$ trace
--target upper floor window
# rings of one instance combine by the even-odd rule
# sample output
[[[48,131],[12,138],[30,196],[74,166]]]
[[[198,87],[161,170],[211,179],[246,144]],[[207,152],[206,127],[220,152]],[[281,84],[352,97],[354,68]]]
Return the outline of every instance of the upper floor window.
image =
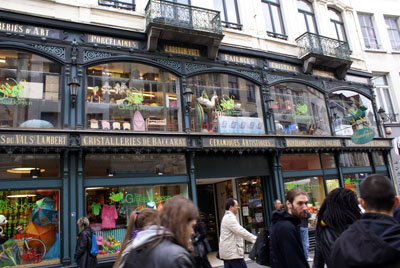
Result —
[[[394,17],[385,17],[385,21],[389,36],[391,43],[392,49],[397,51],[400,50],[400,33],[398,25],[398,19]]]
[[[315,17],[313,9],[312,4],[305,0],[297,0],[297,4],[298,10],[300,16],[299,20],[298,20],[301,25],[302,29],[302,33],[307,32],[318,34]]]
[[[60,113],[61,109],[60,94],[60,83],[61,65],[37,55],[20,51],[12,50],[0,50],[0,111],[1,115],[0,122],[0,127],[7,128],[61,128],[61,120]]]
[[[94,66],[88,68],[86,104],[87,128],[93,129],[135,131],[181,131],[181,120],[179,89],[179,82],[177,77],[161,69],[147,65],[128,62],[113,62]]]
[[[267,32],[269,36],[285,39],[287,39],[287,36],[285,35],[285,31],[281,13],[279,0],[262,0],[263,12],[266,25]]]
[[[382,76],[375,76],[372,78],[374,85],[375,92],[377,101],[377,106],[380,108],[384,109],[386,113],[387,121],[393,122],[397,122],[397,114],[395,114],[389,87],[388,84],[387,79],[385,75],[380,75]]]
[[[378,49],[380,48],[375,33],[372,21],[372,16],[367,14],[358,14],[358,16],[363,37],[364,41],[365,47],[369,49]]]
[[[98,4],[100,5],[113,7],[122,9],[131,10],[135,11],[135,1],[133,0],[98,0]]]
[[[338,40],[347,42],[347,38],[346,35],[343,21],[341,15],[338,11],[335,10],[330,8],[329,11],[330,20],[334,28],[336,35],[336,37]]]
[[[223,26],[228,28],[241,29],[242,25],[240,23],[237,1],[235,0],[214,0],[214,8],[219,11],[220,11],[221,17],[221,21]]]
[[[274,101],[272,104],[274,115],[276,130],[278,134],[309,135],[330,135],[329,121],[328,119],[324,95],[314,88],[298,83],[282,83],[272,86],[270,89],[272,97]]]
[[[191,120],[192,130],[196,132],[213,133],[240,133],[261,134],[265,134],[263,120],[262,105],[259,92],[259,86],[251,82],[240,77],[228,74],[214,73],[198,75],[187,79],[188,85],[192,90],[194,94],[194,100],[192,103]]]

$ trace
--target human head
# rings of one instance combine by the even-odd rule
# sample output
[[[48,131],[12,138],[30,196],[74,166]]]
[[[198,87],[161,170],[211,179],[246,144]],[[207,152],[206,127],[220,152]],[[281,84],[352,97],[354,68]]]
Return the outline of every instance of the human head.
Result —
[[[150,225],[155,225],[159,224],[159,211],[156,210],[151,208],[145,208],[137,212],[132,212],[131,218],[134,222],[134,227],[137,229],[142,229]]]
[[[287,212],[290,214],[299,218],[307,218],[307,213],[308,207],[307,205],[308,201],[307,192],[304,191],[297,188],[295,188],[286,193],[286,203]]]
[[[87,217],[82,217],[77,220],[78,227],[82,230],[89,226],[89,221]]]
[[[274,207],[276,210],[280,210],[281,208],[282,203],[280,203],[282,202],[278,199],[274,201]]]
[[[321,206],[318,215],[317,228],[317,232],[321,226],[321,221],[322,221],[336,231],[341,232],[345,230],[347,226],[351,224],[360,218],[361,214],[359,206],[358,207],[357,197],[353,191],[349,189],[341,188],[336,188],[328,194],[328,195]]]
[[[229,198],[226,200],[225,209],[230,211],[236,215],[238,211],[239,208],[237,200],[234,198]]]
[[[167,201],[164,205],[160,213],[161,225],[168,229],[173,235],[176,242],[183,247],[187,249],[191,248],[190,242],[190,238],[194,232],[193,227],[196,223],[196,221],[199,217],[198,209],[191,200],[179,195],[176,195]]]
[[[399,203],[399,199],[396,195],[394,187],[392,183],[386,176],[375,174],[373,174],[364,179],[360,186],[360,203],[363,208],[368,212],[374,212],[386,214],[393,215],[393,210],[397,207]]]

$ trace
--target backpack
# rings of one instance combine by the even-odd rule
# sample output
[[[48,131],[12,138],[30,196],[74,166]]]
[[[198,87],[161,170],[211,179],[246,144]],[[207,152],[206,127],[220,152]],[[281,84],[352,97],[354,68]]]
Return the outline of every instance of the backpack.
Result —
[[[268,230],[269,229],[263,229],[258,235],[255,243],[249,255],[249,258],[256,261],[257,264],[261,265],[265,265],[269,266],[270,264],[270,234]]]
[[[91,247],[90,254],[95,257],[97,256],[99,251],[97,243],[97,240],[95,232],[93,232],[92,237],[92,243]]]

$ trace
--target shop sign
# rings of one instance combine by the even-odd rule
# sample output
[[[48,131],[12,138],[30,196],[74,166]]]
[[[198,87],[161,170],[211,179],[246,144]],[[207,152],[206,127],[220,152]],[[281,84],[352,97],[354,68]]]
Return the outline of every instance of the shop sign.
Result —
[[[257,65],[257,59],[248,57],[234,55],[228,54],[224,54],[222,53],[218,55],[221,61],[233,62],[236,63],[252,65]]]
[[[305,104],[298,104],[295,106],[295,110],[292,116],[294,118],[292,119],[301,120],[312,120],[313,118],[312,116],[308,115],[308,106]]]
[[[336,139],[331,139],[333,140],[327,139],[286,139],[285,138],[287,147],[341,147],[341,141]]]
[[[313,75],[327,77],[331,78],[335,78],[334,74],[331,72],[315,69],[313,71]]]
[[[172,197],[170,196],[144,196],[141,194],[133,193],[135,194],[119,192],[117,193],[112,192],[109,197],[111,204],[116,203],[121,203],[119,204],[126,203],[130,204],[141,203],[146,203],[166,201],[170,199]]]
[[[356,130],[351,137],[351,141],[355,144],[363,144],[367,143],[372,140],[375,136],[375,131],[369,128],[362,128],[357,130]]]
[[[86,37],[86,42],[101,45],[112,46],[117,47],[121,47],[137,49],[139,48],[139,42],[137,41],[130,40],[105,36],[94,35],[88,34]]]
[[[12,23],[1,21],[0,22],[0,32],[3,32],[15,34],[26,35],[42,37],[57,39],[60,39],[61,35],[61,31],[53,29],[28,25],[25,25],[17,23]]]
[[[269,64],[269,68],[273,68],[282,70],[287,71],[295,72],[299,72],[299,70],[298,66],[292,65],[285,63],[270,61]]]
[[[22,198],[21,201],[14,201],[10,199],[6,199],[8,200],[0,200],[0,210],[7,210],[24,209],[28,209],[37,208],[38,206],[37,202],[31,203],[25,201],[27,200],[23,201],[22,202]]]
[[[392,146],[391,141],[385,140],[373,140],[368,142],[364,144],[357,144],[355,143],[351,140],[346,140],[345,143],[346,143],[346,147],[361,147],[359,146],[366,147],[382,147],[391,148]]]
[[[226,148],[271,148],[276,147],[276,143],[275,139],[268,139],[246,138],[213,138],[203,137],[202,140],[203,147]]]
[[[113,136],[91,135],[81,135],[80,137],[82,146],[90,147],[94,146],[123,147],[187,147],[187,138],[181,137],[166,137],[144,136]]]
[[[39,146],[68,146],[68,135],[59,134],[0,134],[0,145],[8,145]]]
[[[1,84],[0,93],[0,104],[13,105],[32,105],[32,101],[27,100],[20,97],[24,94],[24,85],[29,85],[24,81],[17,82],[15,79],[6,77],[6,81],[11,81],[16,85],[12,86],[7,82],[5,82],[2,86]]]
[[[179,54],[191,56],[200,56],[200,50],[198,49],[182,47],[178,46],[168,45],[164,45],[164,51],[168,53]]]

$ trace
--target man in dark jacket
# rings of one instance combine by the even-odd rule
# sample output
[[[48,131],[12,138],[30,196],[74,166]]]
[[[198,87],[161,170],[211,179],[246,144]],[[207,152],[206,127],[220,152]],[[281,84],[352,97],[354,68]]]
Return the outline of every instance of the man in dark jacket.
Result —
[[[399,206],[395,209],[394,214],[394,218],[398,220],[400,223],[400,206]]]
[[[274,211],[272,218],[270,241],[271,268],[300,268],[309,267],[307,260],[306,260],[302,243],[300,236],[300,232],[299,227],[301,218],[307,218],[307,204],[308,200],[307,193],[297,188],[296,188],[289,191],[286,196],[286,210]]]
[[[398,207],[399,199],[395,194],[394,186],[387,177],[380,175],[371,175],[366,178],[360,186],[360,203],[366,212],[362,217],[348,228],[334,243],[331,255],[332,264],[330,268],[370,267],[389,268],[395,268],[400,267],[400,224],[392,217],[394,208]]]

